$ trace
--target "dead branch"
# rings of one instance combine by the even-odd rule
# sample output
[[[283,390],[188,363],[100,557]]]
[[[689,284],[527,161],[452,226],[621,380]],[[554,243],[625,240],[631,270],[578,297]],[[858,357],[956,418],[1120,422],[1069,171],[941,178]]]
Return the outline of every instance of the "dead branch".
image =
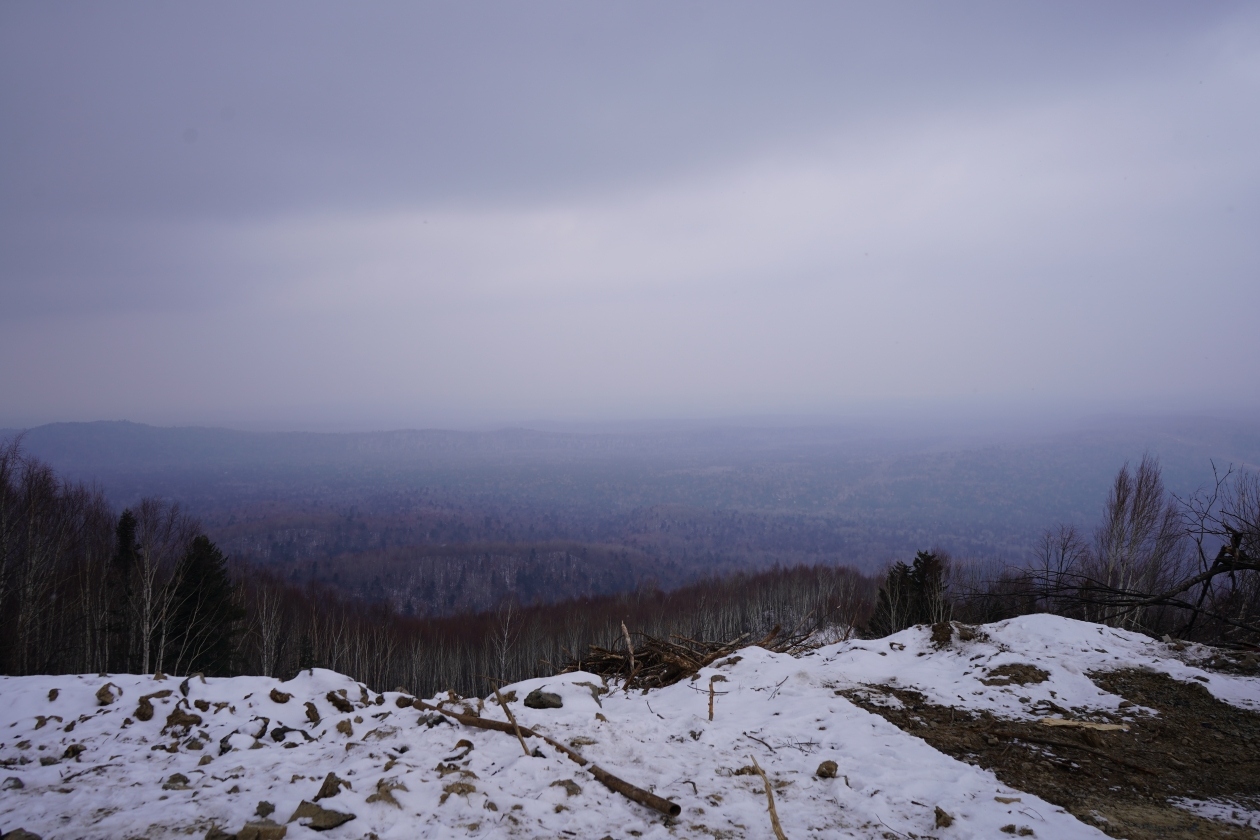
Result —
[[[772,788],[769,778],[764,771],[759,765],[754,757],[750,755],[749,757],[752,762],[753,768],[761,778],[763,782],[768,802],[768,809],[773,831],[777,840],[787,840],[780,823],[775,805]]]
[[[527,737],[537,737],[579,765],[584,767],[603,785],[633,801],[669,816],[679,816],[682,808],[677,804],[631,784],[595,765],[571,749],[547,736],[528,728],[519,727],[514,719],[509,723],[457,713],[430,705],[417,698],[412,704],[415,708],[447,716],[466,726],[515,734],[522,738]]]

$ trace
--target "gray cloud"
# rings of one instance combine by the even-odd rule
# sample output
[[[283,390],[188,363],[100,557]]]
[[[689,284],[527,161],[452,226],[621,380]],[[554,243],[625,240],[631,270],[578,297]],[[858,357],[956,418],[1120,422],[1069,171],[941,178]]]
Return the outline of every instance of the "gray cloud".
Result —
[[[1232,321],[1260,304],[1260,154],[1260,15],[1249,5],[1120,4],[814,5],[330,5],[272,3],[210,6],[8,4],[0,10],[0,224],[0,384],[11,420],[121,416],[159,422],[396,425],[555,416],[823,412],[883,399],[1255,405],[1260,343],[1225,339]]]

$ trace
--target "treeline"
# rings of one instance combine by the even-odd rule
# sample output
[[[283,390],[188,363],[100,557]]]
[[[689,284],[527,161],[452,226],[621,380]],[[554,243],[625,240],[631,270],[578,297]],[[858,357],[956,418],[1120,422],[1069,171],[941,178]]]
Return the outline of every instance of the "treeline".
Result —
[[[0,669],[9,674],[77,672],[231,671],[244,615],[237,588],[229,578],[224,557],[177,505],[149,498],[116,517],[98,488],[62,481],[46,463],[22,456],[18,439],[0,444]]]
[[[287,677],[306,667],[326,667],[352,676],[380,690],[400,686],[427,696],[447,688],[466,694],[489,692],[489,678],[513,681],[551,674],[570,661],[580,662],[591,644],[612,647],[623,645],[621,624],[652,636],[676,634],[699,639],[733,639],[743,635],[760,638],[777,625],[785,632],[830,634],[840,638],[868,618],[875,590],[875,580],[847,568],[818,566],[771,570],[702,581],[668,592],[655,588],[548,604],[525,605],[508,598],[495,610],[464,616],[417,618],[403,616],[386,603],[369,603],[317,583],[297,586],[263,572],[241,578],[249,630],[242,644],[242,667],[246,672]]]
[[[894,563],[882,580],[869,630],[879,636],[916,624],[956,619],[982,624],[1030,613],[1047,612],[1147,633],[1233,646],[1260,645],[1260,476],[1245,470],[1215,474],[1213,484],[1184,499],[1166,492],[1158,459],[1147,455],[1133,471],[1126,463],[1115,476],[1100,522],[1091,534],[1067,524],[1045,531],[1035,551],[1022,563],[1010,565],[992,561],[954,563],[945,551],[920,552],[912,564]]]
[[[426,695],[449,687],[464,693],[488,691],[487,677],[514,680],[551,673],[571,659],[580,660],[591,644],[618,645],[623,622],[639,633],[713,639],[760,636],[777,625],[799,633],[818,631],[845,634],[867,619],[873,601],[874,581],[850,569],[821,566],[773,570],[708,579],[668,592],[650,585],[617,595],[528,604],[504,597],[495,610],[442,618],[409,617],[388,601],[363,600],[316,581],[298,583],[241,562],[232,566],[178,505],[150,498],[116,516],[98,489],[60,480],[48,465],[24,456],[16,440],[0,446],[0,670],[7,674],[99,672],[244,673],[289,677],[304,668],[324,667],[346,673],[380,690],[400,685]]]

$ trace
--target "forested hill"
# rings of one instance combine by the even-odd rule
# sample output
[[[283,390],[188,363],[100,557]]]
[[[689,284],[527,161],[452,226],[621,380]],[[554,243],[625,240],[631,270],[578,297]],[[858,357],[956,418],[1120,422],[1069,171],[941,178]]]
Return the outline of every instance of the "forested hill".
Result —
[[[845,563],[868,569],[934,544],[962,556],[1019,558],[1045,528],[1061,520],[1089,526],[1096,522],[1110,482],[1120,465],[1149,451],[1160,457],[1169,490],[1184,495],[1212,479],[1211,464],[1260,464],[1260,422],[1202,418],[1102,419],[1053,434],[1019,436],[1018,431],[933,433],[930,424],[893,431],[868,425],[763,428],[695,425],[588,434],[512,429],[487,432],[407,431],[351,434],[259,433],[207,428],[162,428],[122,422],[52,424],[25,431],[22,448],[73,479],[99,482],[117,508],[151,494],[173,499],[201,518],[211,536],[228,551],[305,575],[367,588],[385,586],[415,562],[447,564],[474,555],[493,578],[497,556],[514,573],[530,574],[530,557],[551,556],[543,580],[576,556],[615,558],[622,566],[578,576],[595,592],[647,576],[669,585],[708,571],[786,563]]]

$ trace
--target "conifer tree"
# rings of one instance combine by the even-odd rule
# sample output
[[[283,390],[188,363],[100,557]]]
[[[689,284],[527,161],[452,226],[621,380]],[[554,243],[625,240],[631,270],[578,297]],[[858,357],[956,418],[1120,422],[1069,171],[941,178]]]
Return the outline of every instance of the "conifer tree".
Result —
[[[188,673],[201,672],[208,676],[226,676],[231,674],[237,658],[237,640],[246,611],[236,603],[234,587],[227,572],[225,559],[221,551],[204,535],[199,535],[192,542],[181,561],[175,579],[174,609],[170,618],[170,643],[166,666],[174,673]]]

